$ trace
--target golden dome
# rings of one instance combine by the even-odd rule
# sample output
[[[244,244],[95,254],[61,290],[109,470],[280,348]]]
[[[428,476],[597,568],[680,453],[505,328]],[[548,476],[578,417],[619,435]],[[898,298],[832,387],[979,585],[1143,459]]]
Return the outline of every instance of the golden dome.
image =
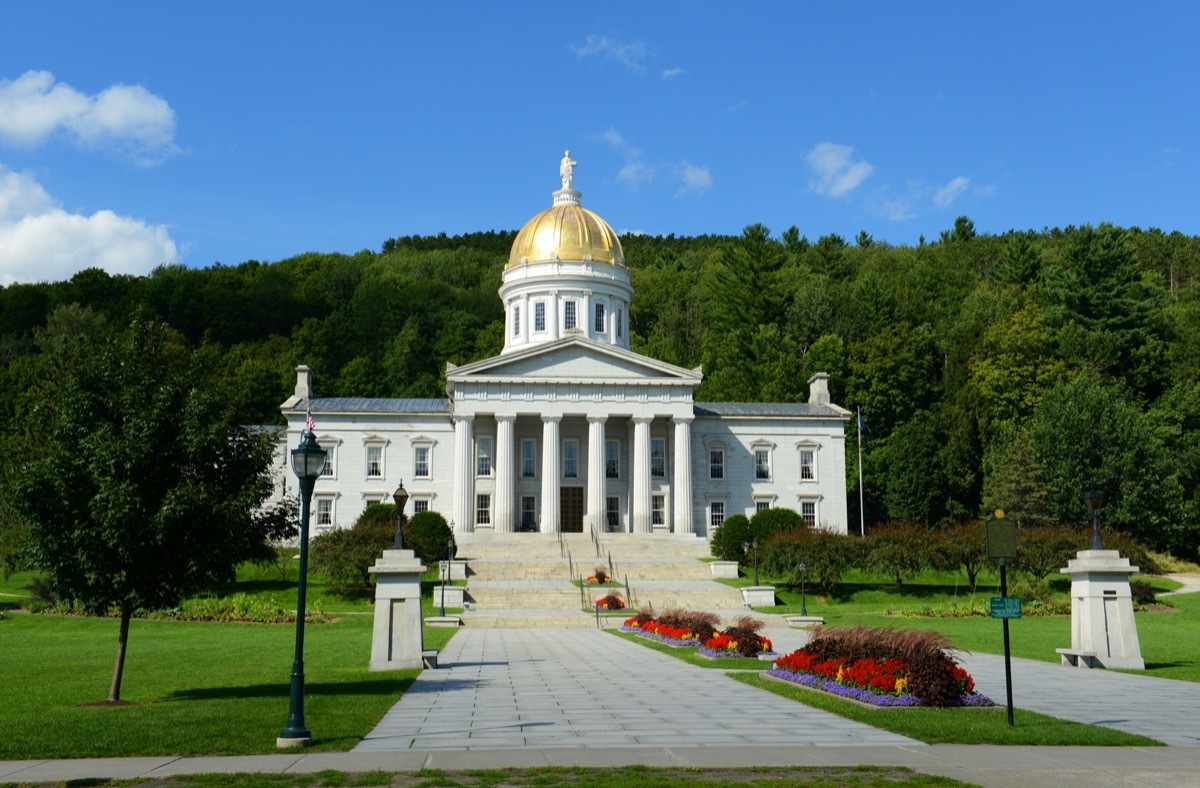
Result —
[[[513,244],[507,268],[526,263],[559,260],[588,261],[625,267],[625,258],[617,235],[607,222],[591,211],[584,208],[578,202],[579,193],[564,189],[555,193],[555,204],[530,219],[519,232]]]

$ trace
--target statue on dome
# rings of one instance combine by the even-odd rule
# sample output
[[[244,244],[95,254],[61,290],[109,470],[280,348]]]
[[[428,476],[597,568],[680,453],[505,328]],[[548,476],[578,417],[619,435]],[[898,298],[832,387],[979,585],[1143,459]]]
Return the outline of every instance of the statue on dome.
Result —
[[[562,188],[566,190],[571,190],[573,181],[573,168],[577,166],[577,162],[571,159],[569,148],[566,152],[560,164],[560,175],[562,182]]]

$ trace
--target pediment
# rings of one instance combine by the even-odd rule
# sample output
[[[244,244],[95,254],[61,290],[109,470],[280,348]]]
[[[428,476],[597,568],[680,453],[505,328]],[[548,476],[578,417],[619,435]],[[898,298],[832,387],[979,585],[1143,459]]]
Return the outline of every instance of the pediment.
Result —
[[[646,382],[699,384],[702,377],[699,369],[689,370],[619,348],[577,338],[569,338],[521,350],[512,354],[495,357],[448,369],[446,381],[463,383],[473,381],[510,380],[557,382]]]

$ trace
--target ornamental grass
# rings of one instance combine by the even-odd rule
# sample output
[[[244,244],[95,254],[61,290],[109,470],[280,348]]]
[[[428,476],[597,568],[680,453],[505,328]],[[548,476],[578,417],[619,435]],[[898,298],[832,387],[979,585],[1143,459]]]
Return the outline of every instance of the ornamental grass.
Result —
[[[594,604],[597,609],[618,610],[624,609],[626,605],[625,601],[616,590],[612,590],[606,596],[596,600]]]

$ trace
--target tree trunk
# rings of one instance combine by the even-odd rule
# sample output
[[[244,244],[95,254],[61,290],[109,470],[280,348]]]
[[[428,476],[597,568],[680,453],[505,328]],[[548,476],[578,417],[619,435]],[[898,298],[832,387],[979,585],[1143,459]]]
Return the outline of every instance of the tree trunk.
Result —
[[[117,653],[113,676],[108,701],[115,702],[120,700],[120,694],[130,621],[132,613],[132,606],[124,602],[121,607],[121,614]]]

